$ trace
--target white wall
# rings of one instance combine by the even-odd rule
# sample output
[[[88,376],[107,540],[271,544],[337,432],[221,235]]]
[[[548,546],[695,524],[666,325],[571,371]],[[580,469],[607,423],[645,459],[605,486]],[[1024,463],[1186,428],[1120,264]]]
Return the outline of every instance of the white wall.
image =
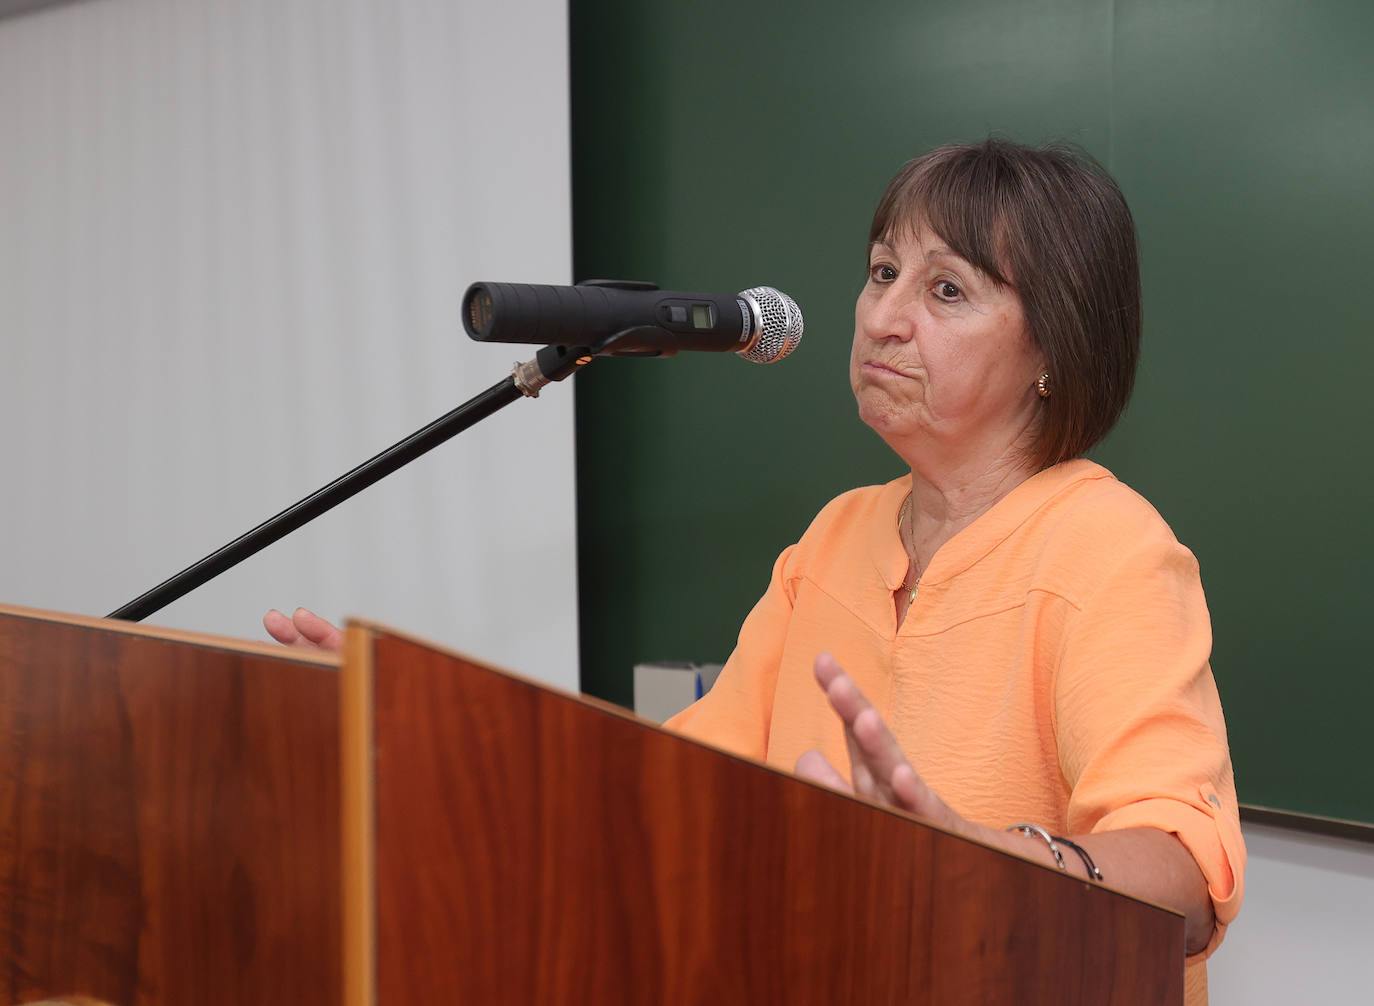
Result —
[[[474,279],[567,283],[571,274],[566,3],[561,0],[85,0],[0,21],[0,424],[8,433],[0,507],[0,601],[103,615],[503,377],[525,349],[471,344],[458,323],[460,295]],[[308,603],[327,615],[364,614],[574,689],[577,678],[571,383],[506,410],[148,621],[262,639],[262,610]]]
[[[1241,913],[1208,966],[1211,1006],[1287,1006],[1291,1004],[1362,1004],[1374,1001],[1374,845],[1309,835],[1269,826],[1247,825],[1243,828],[1249,854],[1245,898]]]

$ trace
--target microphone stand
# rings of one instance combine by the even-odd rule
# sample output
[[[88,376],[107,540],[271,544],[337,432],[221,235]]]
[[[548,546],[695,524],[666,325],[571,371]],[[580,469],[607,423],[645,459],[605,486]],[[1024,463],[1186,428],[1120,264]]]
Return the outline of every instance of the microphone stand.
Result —
[[[599,351],[583,347],[544,346],[531,361],[515,365],[510,376],[249,531],[109,614],[108,618],[138,622],[253,555],[522,396],[535,398],[544,385],[562,380],[588,363]]]

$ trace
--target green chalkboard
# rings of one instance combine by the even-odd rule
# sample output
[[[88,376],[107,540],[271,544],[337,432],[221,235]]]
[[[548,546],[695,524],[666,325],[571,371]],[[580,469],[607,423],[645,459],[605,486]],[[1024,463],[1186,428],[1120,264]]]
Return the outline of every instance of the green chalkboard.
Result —
[[[997,134],[1024,141],[1069,140],[1091,152],[1117,176],[1138,218],[1146,295],[1146,341],[1136,397],[1124,421],[1096,456],[1148,497],[1200,559],[1214,621],[1214,670],[1224,699],[1242,802],[1304,813],[1374,822],[1374,681],[1365,632],[1374,537],[1364,516],[1373,497],[1367,384],[1374,379],[1374,261],[1374,4],[1312,1],[974,0],[959,4],[882,0],[871,4],[620,1],[572,4],[575,269],[578,276],[650,279],[672,288],[728,291],[765,283],[793,293],[806,311],[807,339],[796,357],[767,368],[719,357],[599,362],[577,378],[582,664],[585,689],[627,703],[634,662],[664,659],[718,660],[729,654],[740,621],[765,586],[774,558],[835,493],[900,473],[899,461],[856,419],[845,376],[854,298],[863,279],[866,225],[882,185],[904,160],[936,144]]]

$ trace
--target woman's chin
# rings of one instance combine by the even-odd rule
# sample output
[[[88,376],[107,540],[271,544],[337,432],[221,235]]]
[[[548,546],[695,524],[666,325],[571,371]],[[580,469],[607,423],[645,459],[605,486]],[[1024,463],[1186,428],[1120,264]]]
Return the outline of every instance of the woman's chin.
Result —
[[[891,447],[901,453],[898,445],[919,434],[918,423],[913,419],[911,407],[899,408],[890,403],[885,407],[876,403],[865,404],[861,397],[859,405],[859,418]]]
[[[876,430],[886,429],[902,425],[910,425],[918,408],[918,403],[892,395],[887,389],[879,388],[868,385],[856,389],[855,396],[859,416],[865,424]]]

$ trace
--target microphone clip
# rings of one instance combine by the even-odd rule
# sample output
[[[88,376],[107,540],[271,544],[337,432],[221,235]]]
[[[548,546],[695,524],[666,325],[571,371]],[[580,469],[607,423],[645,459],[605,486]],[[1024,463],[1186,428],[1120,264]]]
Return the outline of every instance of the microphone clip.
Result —
[[[516,388],[527,398],[537,398],[541,389],[549,384],[562,380],[579,370],[592,360],[596,354],[593,350],[586,347],[546,346],[538,351],[535,358],[524,363],[516,362],[513,366],[511,374]]]

